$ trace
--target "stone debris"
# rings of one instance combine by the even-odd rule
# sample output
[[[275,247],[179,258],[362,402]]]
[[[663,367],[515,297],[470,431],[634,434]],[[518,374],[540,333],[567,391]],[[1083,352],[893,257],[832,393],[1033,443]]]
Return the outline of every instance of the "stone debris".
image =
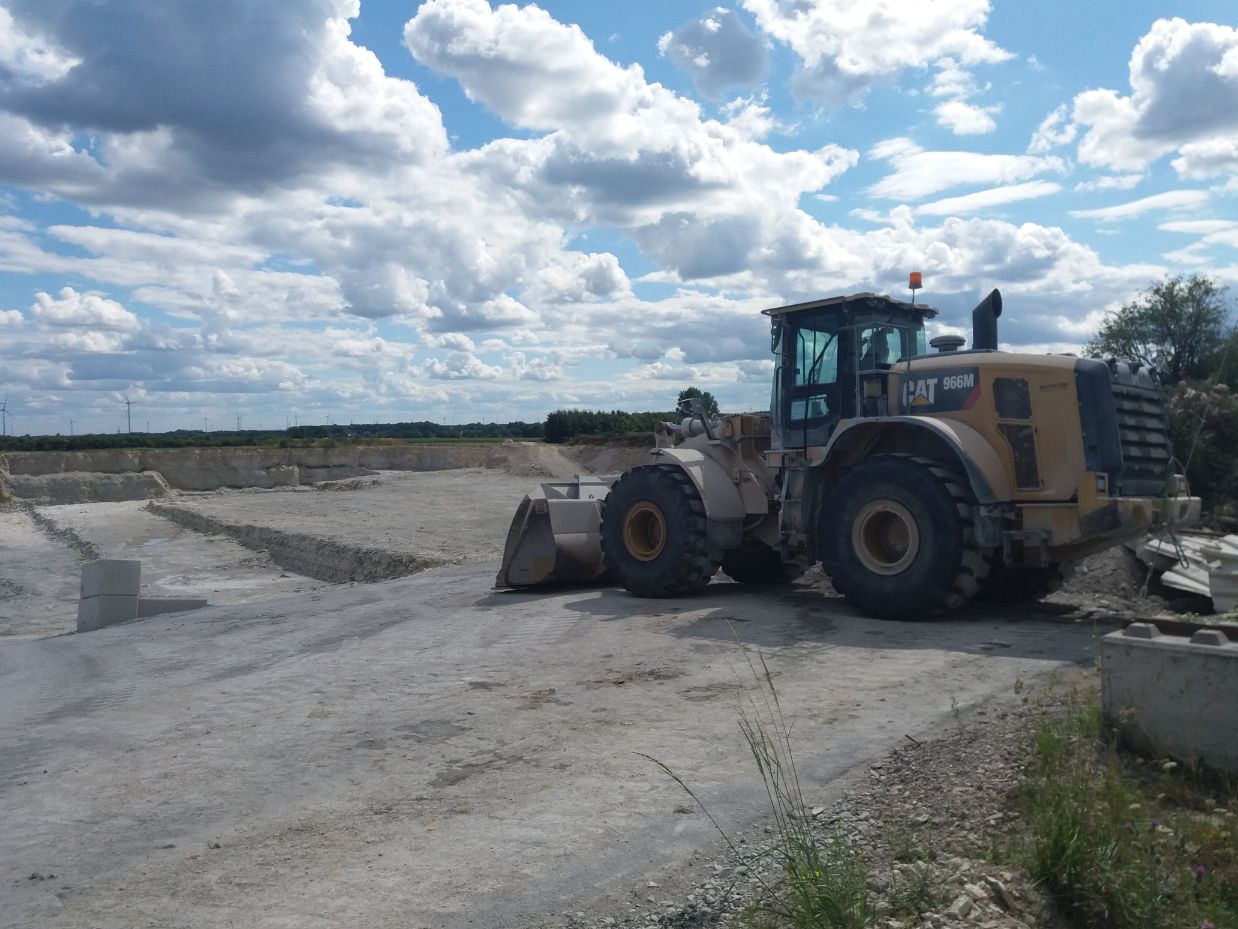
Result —
[[[1018,814],[1010,809],[1009,798],[1016,793],[1023,768],[1028,727],[1045,709],[1025,698],[1019,703],[990,707],[964,720],[936,739],[908,743],[867,768],[882,777],[855,779],[844,797],[830,805],[810,806],[807,812],[823,839],[843,834],[868,865],[871,925],[880,929],[1058,929],[1063,925],[1028,876],[1008,865],[985,860],[989,837],[1018,825]],[[743,925],[740,915],[756,899],[764,881],[774,881],[772,827],[761,824],[731,838],[743,857],[726,856],[690,867],[707,875],[675,902],[637,895],[639,903],[625,913],[595,914],[576,913],[545,925],[573,929],[704,929]],[[682,887],[688,875],[667,875],[647,885]],[[907,902],[914,896],[921,906]]]

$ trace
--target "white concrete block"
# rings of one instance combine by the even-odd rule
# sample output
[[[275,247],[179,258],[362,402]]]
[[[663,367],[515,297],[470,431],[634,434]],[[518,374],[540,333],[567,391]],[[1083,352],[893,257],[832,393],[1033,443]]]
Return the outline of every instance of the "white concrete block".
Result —
[[[1173,756],[1188,763],[1197,761],[1224,773],[1238,774],[1238,678],[1238,645],[1219,631],[1199,630],[1191,638],[1162,634],[1149,624],[1135,623],[1123,631],[1106,635],[1101,641],[1101,671],[1103,710],[1107,721],[1118,729],[1126,743],[1137,750]]]
[[[78,605],[77,632],[91,631],[119,623],[136,619],[138,614],[138,597],[134,595],[101,595],[80,600]]]
[[[111,596],[126,595],[136,597],[140,592],[141,560],[102,559],[86,563],[82,568],[81,591],[80,596],[84,599],[100,596]]]

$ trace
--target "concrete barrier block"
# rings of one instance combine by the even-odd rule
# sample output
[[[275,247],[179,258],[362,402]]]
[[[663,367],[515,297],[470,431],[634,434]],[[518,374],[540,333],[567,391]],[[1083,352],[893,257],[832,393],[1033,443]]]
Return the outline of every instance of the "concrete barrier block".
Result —
[[[208,605],[208,601],[204,599],[182,598],[149,598],[143,597],[138,599],[137,608],[138,617],[143,618],[170,613],[179,612],[201,608]]]
[[[138,597],[134,595],[104,595],[81,599],[78,605],[77,632],[85,632],[136,619],[138,614]]]
[[[1101,643],[1101,673],[1103,710],[1107,721],[1118,729],[1125,743],[1139,751],[1171,755],[1183,761],[1202,763],[1221,772],[1238,775],[1238,742],[1233,736],[1238,730],[1238,644],[1228,640],[1222,632],[1200,630],[1191,638],[1162,634],[1146,624],[1133,624],[1125,630],[1105,636]]]
[[[82,568],[81,589],[80,596],[84,599],[100,596],[117,596],[124,595],[136,597],[140,592],[141,560],[102,559],[86,563]]]

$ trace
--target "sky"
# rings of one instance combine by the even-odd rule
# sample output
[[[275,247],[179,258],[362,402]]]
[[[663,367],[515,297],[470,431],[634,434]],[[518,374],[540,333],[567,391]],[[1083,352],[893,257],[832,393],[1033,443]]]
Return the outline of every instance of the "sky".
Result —
[[[538,421],[555,408],[667,410],[686,385],[711,390],[726,410],[767,408],[772,364],[765,307],[869,290],[905,298],[909,271],[924,273],[919,299],[942,311],[929,334],[969,331],[970,307],[996,286],[1006,299],[999,332],[1003,349],[1076,352],[1112,311],[1167,274],[1203,274],[1238,285],[1238,6],[1231,0],[1039,0],[738,0],[732,3],[556,0],[514,5],[456,0],[0,0],[0,392],[11,434],[110,432],[132,430],[282,428],[291,423]]]

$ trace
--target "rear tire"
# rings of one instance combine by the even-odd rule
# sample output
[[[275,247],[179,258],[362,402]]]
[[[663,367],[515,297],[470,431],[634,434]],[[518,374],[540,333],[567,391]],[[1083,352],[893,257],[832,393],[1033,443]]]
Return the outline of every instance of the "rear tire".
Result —
[[[805,572],[798,564],[784,562],[779,551],[760,542],[749,540],[725,554],[721,564],[722,571],[733,580],[740,583],[759,585],[789,584],[797,579]]]
[[[981,584],[977,599],[992,603],[1013,604],[1038,601],[1059,589],[1073,574],[1073,563],[1054,563],[1041,567],[1022,567],[1008,565],[1000,561],[993,561],[987,576]]]
[[[603,553],[608,566],[621,585],[636,596],[652,598],[678,597],[703,588],[716,572],[719,558],[708,548],[705,509],[699,493],[685,472],[675,465],[646,465],[629,470],[617,480],[602,504],[601,537]]]
[[[975,500],[961,476],[933,461],[905,456],[880,456],[844,471],[826,495],[817,517],[818,545],[823,567],[838,592],[863,613],[885,619],[917,620],[959,606],[975,595],[989,567],[975,541],[973,517]]]

